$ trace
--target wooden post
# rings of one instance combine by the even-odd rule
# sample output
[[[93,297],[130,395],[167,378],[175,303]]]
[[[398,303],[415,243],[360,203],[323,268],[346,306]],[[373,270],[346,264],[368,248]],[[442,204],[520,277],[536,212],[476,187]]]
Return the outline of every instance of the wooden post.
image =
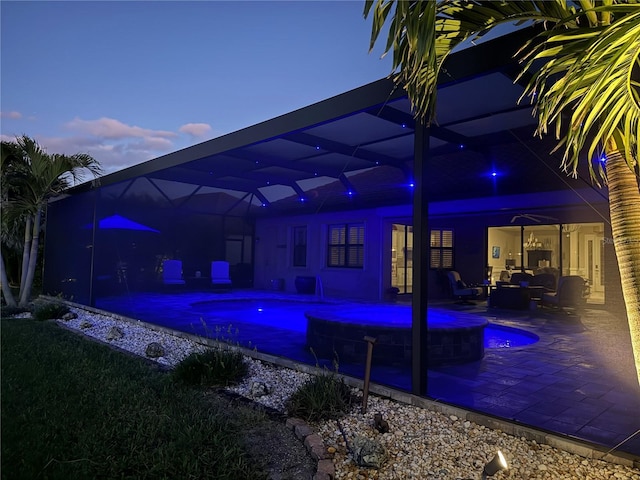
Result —
[[[366,364],[365,367],[364,383],[363,394],[363,398],[362,413],[365,414],[367,410],[367,403],[369,387],[371,368],[373,347],[377,339],[369,336],[365,336],[364,339],[368,344]]]

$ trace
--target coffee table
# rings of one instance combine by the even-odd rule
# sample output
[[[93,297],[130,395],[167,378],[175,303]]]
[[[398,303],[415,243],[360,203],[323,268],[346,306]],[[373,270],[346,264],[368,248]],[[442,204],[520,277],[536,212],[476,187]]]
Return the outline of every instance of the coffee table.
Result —
[[[488,303],[489,307],[519,310],[529,310],[532,298],[532,291],[538,290],[536,288],[532,289],[529,287],[522,287],[518,285],[509,285],[491,286],[491,289]]]

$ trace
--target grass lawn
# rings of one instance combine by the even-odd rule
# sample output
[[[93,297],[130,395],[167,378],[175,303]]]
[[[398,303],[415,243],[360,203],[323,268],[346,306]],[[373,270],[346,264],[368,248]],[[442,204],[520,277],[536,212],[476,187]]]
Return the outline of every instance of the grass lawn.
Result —
[[[26,319],[7,319],[1,321],[1,457],[1,477],[8,480],[23,479],[263,479],[265,475],[250,459],[238,433],[246,426],[261,422],[263,414],[249,409],[228,408],[228,401],[217,396],[203,395],[202,391],[172,382],[169,375],[142,359],[124,354],[65,330],[52,322],[38,322]]]

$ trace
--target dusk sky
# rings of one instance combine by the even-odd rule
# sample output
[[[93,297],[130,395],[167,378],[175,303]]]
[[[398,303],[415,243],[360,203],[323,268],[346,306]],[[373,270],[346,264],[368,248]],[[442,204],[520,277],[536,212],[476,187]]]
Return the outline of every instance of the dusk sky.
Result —
[[[24,133],[36,139],[50,153],[89,153],[97,159],[109,173],[254,124],[322,100],[387,76],[391,70],[391,58],[381,59],[383,41],[371,54],[368,50],[371,22],[362,16],[364,1],[307,1],[91,2],[1,1],[1,139],[11,141]]]

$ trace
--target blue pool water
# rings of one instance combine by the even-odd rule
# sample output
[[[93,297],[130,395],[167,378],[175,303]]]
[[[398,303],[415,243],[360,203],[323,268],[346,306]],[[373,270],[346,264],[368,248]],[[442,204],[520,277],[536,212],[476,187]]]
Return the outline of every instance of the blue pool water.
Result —
[[[485,348],[511,348],[529,345],[535,343],[539,340],[538,336],[525,330],[511,327],[507,327],[493,324],[489,324],[485,329],[484,336],[484,344]]]
[[[304,312],[319,309],[333,309],[335,317],[346,323],[353,323],[357,318],[359,323],[363,322],[358,319],[366,318],[366,323],[378,326],[388,326],[411,329],[411,307],[402,305],[355,305],[344,306],[315,302],[300,302],[269,299],[258,300],[254,299],[245,300],[225,300],[194,303],[191,306],[195,313],[200,314],[206,322],[224,325],[245,323],[275,327],[306,334],[307,322]],[[484,331],[484,346],[489,349],[522,347],[537,342],[540,338],[531,332],[521,329],[493,324],[488,324]],[[454,324],[460,315],[453,312],[434,309],[429,309],[429,325],[441,326],[448,323]]]

